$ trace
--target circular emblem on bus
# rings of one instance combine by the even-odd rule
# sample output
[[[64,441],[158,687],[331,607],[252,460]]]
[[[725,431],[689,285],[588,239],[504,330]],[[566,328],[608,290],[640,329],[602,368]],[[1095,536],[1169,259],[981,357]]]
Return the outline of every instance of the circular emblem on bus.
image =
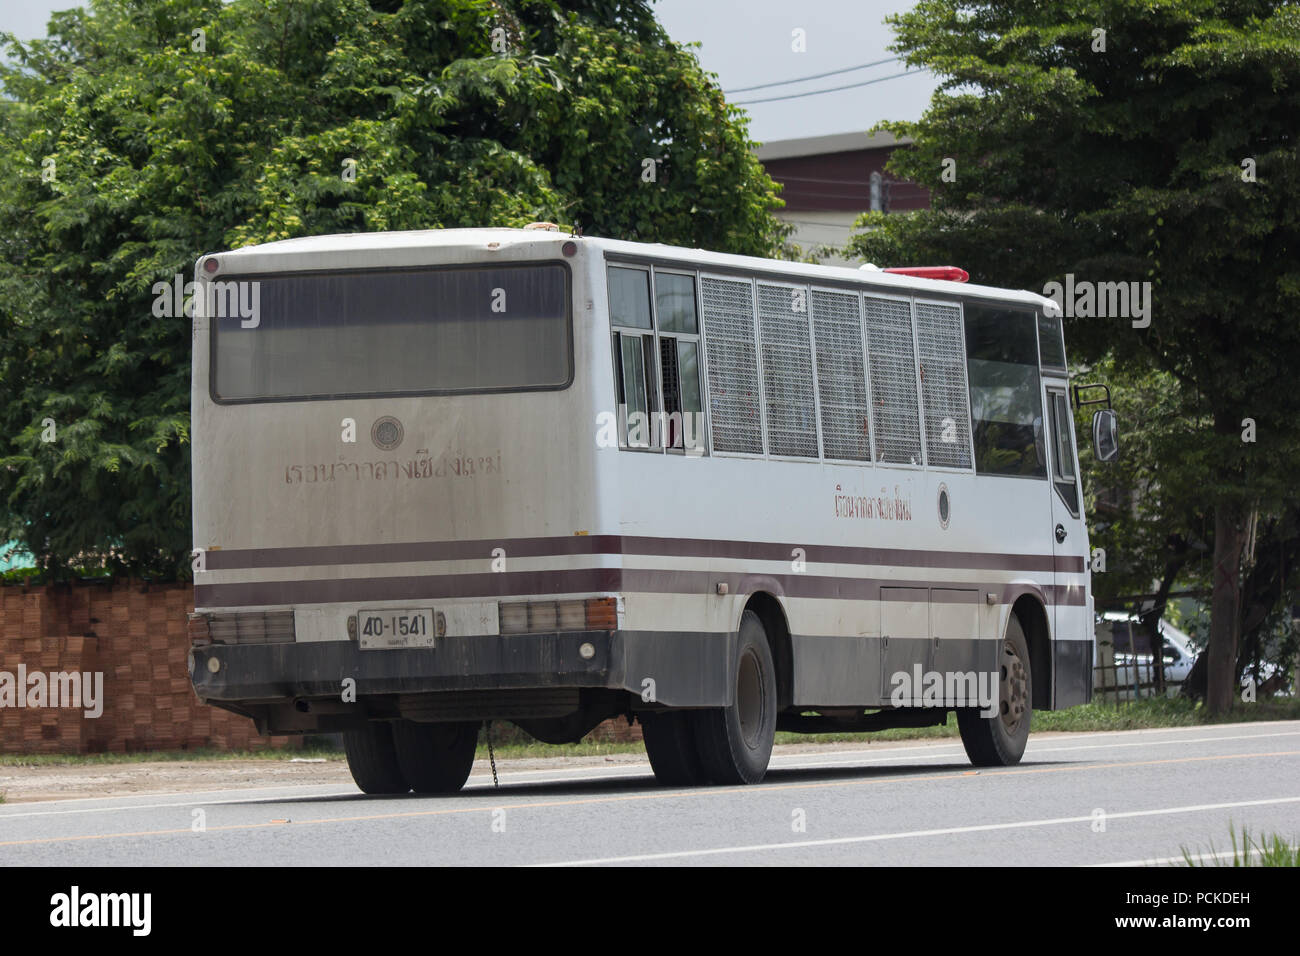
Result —
[[[938,500],[938,511],[941,528],[948,529],[950,514],[950,499],[948,490],[945,484],[941,483],[939,487]]]
[[[404,435],[404,430],[399,420],[391,416],[384,416],[375,421],[371,430],[371,437],[374,444],[381,450],[390,451],[396,449],[402,442]]]

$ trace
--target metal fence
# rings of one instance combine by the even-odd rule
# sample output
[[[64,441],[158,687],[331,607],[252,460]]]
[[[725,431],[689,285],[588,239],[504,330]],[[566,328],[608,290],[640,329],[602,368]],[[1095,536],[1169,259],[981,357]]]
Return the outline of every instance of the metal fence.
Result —
[[[1108,661],[1104,660],[1094,665],[1094,700],[1117,703],[1178,692],[1182,682],[1169,679],[1168,673],[1164,675],[1163,688],[1157,683],[1156,662],[1154,658],[1142,655],[1122,659],[1117,662],[1111,654]]]

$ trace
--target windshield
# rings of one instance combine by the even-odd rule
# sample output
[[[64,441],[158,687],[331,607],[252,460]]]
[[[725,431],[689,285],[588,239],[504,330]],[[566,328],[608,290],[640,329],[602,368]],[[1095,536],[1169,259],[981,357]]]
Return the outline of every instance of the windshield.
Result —
[[[212,328],[212,395],[217,402],[234,402],[552,389],[565,388],[572,378],[568,269],[558,263],[496,267],[467,267],[223,277],[223,291],[209,297]],[[224,302],[239,303],[239,308],[222,308]]]

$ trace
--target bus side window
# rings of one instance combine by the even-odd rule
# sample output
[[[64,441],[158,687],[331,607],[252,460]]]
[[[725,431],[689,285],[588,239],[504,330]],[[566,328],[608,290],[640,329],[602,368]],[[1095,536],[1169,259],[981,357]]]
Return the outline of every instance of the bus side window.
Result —
[[[1068,400],[1065,393],[1058,390],[1049,390],[1048,394],[1052,407],[1054,445],[1053,450],[1053,480],[1058,493],[1072,515],[1079,516],[1079,502],[1076,475],[1074,444],[1072,440],[1071,417]]]
[[[611,266],[608,271],[609,285],[609,311],[612,333],[619,439],[621,447],[647,449],[657,447],[655,420],[658,410],[656,366],[648,270],[637,268]]]
[[[694,275],[656,271],[654,275],[656,324],[659,335],[659,357],[663,396],[664,426],[663,444],[667,448],[686,449],[698,452],[703,450],[703,411],[699,356],[699,328]]]
[[[632,448],[653,448],[656,436],[653,424],[653,415],[657,405],[653,376],[654,362],[651,336],[613,332],[620,444]]]

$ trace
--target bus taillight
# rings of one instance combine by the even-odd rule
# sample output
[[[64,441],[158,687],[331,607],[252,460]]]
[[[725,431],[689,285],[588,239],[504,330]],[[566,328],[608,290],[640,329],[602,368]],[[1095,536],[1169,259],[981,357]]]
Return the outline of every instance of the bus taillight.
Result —
[[[614,597],[510,603],[500,605],[500,630],[502,634],[582,630],[614,630],[617,626],[617,603]]]
[[[586,625],[588,629],[601,630],[611,630],[617,628],[617,603],[615,598],[611,597],[588,599],[586,603]]]

